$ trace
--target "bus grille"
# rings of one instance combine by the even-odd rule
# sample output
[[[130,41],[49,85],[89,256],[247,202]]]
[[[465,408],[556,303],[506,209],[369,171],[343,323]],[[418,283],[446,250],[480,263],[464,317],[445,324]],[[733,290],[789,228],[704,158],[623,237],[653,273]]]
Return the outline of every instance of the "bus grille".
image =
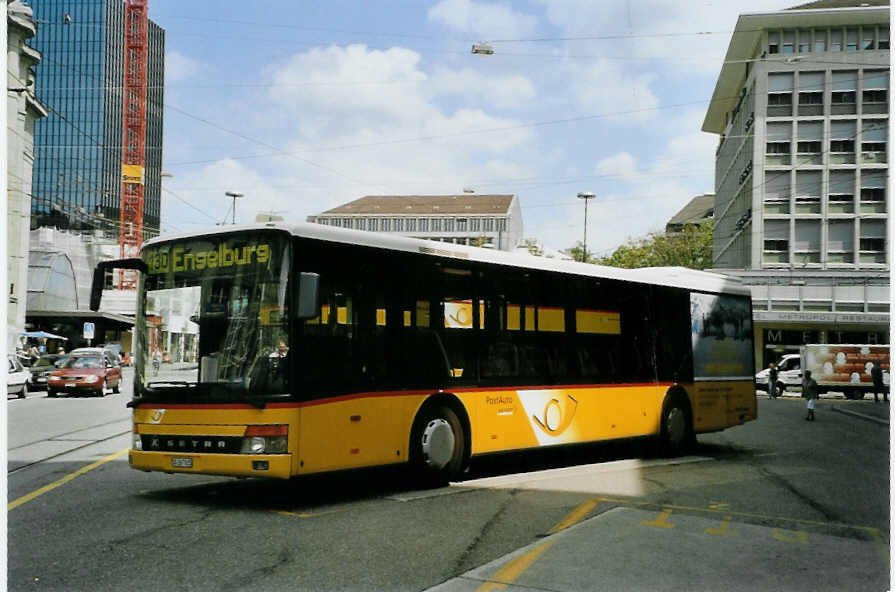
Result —
[[[174,436],[152,435],[141,435],[142,449],[147,452],[182,452],[228,454],[236,454],[240,452],[243,438],[236,436],[188,436],[180,435]]]

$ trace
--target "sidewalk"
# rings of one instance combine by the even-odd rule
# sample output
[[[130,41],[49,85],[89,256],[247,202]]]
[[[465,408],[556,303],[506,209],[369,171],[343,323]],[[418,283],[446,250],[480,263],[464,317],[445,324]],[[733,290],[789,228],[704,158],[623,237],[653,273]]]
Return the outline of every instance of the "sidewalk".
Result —
[[[870,400],[859,401],[837,402],[831,406],[831,410],[848,415],[884,425],[890,425],[890,404],[881,400],[878,404]]]

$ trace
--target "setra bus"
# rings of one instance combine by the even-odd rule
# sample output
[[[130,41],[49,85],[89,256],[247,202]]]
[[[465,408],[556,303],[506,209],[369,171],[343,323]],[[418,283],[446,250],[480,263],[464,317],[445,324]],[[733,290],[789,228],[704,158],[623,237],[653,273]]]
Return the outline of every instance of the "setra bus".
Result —
[[[161,237],[146,242],[138,258],[102,262],[96,268],[90,307],[99,309],[104,272],[113,268],[139,270],[134,346],[133,441],[128,460],[133,468],[148,471],[286,478],[304,474],[407,462],[437,482],[458,477],[472,457],[510,451],[643,436],[659,438],[672,454],[683,450],[700,433],[718,431],[756,418],[750,291],[724,276],[679,268],[619,269],[321,225],[270,223]],[[160,362],[159,347],[171,352]]]

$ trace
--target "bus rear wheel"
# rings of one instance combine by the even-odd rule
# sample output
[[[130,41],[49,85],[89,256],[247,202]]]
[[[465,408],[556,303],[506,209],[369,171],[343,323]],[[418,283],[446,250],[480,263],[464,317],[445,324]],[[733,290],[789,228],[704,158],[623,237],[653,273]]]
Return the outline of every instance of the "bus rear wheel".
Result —
[[[682,397],[677,396],[669,399],[663,409],[660,436],[663,452],[670,456],[677,456],[686,451],[695,444],[695,434],[693,430],[689,408],[684,402]]]
[[[454,411],[448,406],[434,406],[423,411],[417,419],[412,431],[411,442],[411,462],[426,486],[443,486],[462,473],[466,460],[466,438],[463,424]]]

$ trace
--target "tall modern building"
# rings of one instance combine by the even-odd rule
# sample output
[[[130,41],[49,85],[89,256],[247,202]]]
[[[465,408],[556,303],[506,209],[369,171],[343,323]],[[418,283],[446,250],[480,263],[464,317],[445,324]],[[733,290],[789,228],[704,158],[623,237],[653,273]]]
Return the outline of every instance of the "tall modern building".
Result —
[[[50,226],[75,230],[101,230],[110,238],[117,237],[120,213],[122,162],[122,133],[125,4],[123,0],[41,0],[32,4],[39,29],[31,44],[43,54],[43,63],[37,75],[36,90],[50,114],[36,126],[34,176],[32,206],[32,228]],[[144,211],[145,238],[157,235],[160,227],[160,211],[164,67],[164,31],[150,20],[148,24],[148,74]]]
[[[461,194],[457,195],[398,196],[366,196],[308,218],[308,222],[372,231],[397,233],[407,236],[455,244],[478,245],[491,244],[495,249],[512,250],[522,241],[523,229],[521,207],[518,198],[514,195]]]
[[[763,365],[805,343],[889,343],[890,246],[887,240],[888,211],[889,31],[890,12],[887,1],[820,0],[781,11],[745,14],[739,16],[702,129],[720,135],[716,156],[714,220],[714,268],[741,278],[752,289],[756,339],[756,361]]]

